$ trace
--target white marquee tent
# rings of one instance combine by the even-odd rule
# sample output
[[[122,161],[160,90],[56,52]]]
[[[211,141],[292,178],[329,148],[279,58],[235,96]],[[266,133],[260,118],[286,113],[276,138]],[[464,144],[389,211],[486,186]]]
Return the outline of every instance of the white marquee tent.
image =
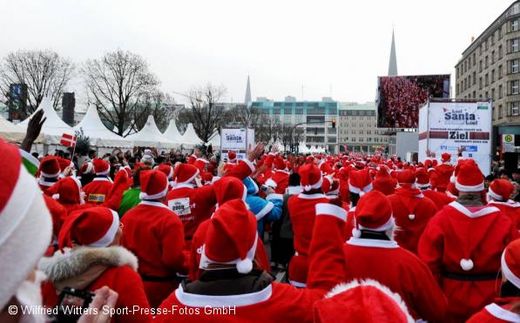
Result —
[[[185,132],[182,137],[182,142],[183,144],[193,146],[198,145],[202,143],[202,141],[198,136],[195,131],[192,123],[189,123],[187,127]]]
[[[43,138],[43,143],[53,145],[58,145],[63,134],[66,133],[71,135],[75,135],[74,129],[65,123],[58,115],[54,109],[51,102],[50,98],[47,97],[42,100],[39,107],[32,115],[16,126],[25,133],[26,132],[29,121],[34,115],[37,111],[42,110],[44,111],[44,117],[46,120],[43,125],[41,130],[41,134]]]
[[[7,120],[1,116],[0,117],[0,136],[8,141],[13,142],[20,142],[24,139],[25,135],[25,132],[19,127],[18,127]]]
[[[163,148],[171,148],[175,147],[175,144],[163,135],[159,130],[154,120],[153,115],[149,115],[144,127],[138,132],[134,134],[127,136],[125,139],[132,142],[136,146],[147,146]]]
[[[173,120],[170,120],[169,124],[166,130],[162,135],[175,144],[179,145],[183,145],[183,140],[182,142],[183,137],[178,130],[178,129],[176,125],[175,119],[171,119]]]
[[[74,127],[75,130],[78,130],[82,129],[85,136],[89,137],[92,146],[101,147],[115,147],[128,148],[133,146],[131,142],[115,134],[106,128],[102,122],[98,114],[97,110],[95,106],[91,105],[87,111],[84,117],[79,124]]]
[[[209,140],[209,144],[211,144],[213,148],[213,149],[218,148],[220,147],[221,143],[221,137],[218,131],[215,131],[215,132]]]

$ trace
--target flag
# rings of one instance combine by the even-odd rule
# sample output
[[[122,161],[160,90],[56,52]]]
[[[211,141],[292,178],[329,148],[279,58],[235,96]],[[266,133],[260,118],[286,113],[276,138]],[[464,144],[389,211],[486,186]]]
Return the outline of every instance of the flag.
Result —
[[[26,169],[31,175],[35,176],[37,172],[39,165],[39,161],[33,156],[27,152],[21,149],[19,149],[22,159],[22,163]]]
[[[76,144],[76,138],[74,135],[66,134],[68,133],[63,133],[62,138],[61,136],[60,144],[64,146],[71,147],[75,146]]]

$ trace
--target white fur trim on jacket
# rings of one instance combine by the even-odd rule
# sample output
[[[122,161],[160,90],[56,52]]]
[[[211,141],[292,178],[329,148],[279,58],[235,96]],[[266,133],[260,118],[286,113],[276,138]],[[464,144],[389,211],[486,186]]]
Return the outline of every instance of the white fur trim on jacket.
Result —
[[[343,221],[346,221],[347,211],[344,209],[336,205],[327,203],[319,203],[315,205],[316,216],[326,215],[331,216],[332,216]]]
[[[44,257],[39,261],[38,268],[44,272],[52,282],[56,282],[75,277],[82,274],[91,267],[95,265],[111,266],[113,267],[118,266],[129,265],[133,270],[137,272],[138,266],[138,259],[132,252],[121,246],[116,246],[101,248],[95,248],[83,246],[65,250],[65,252],[58,251],[51,257]]]
[[[359,287],[368,286],[373,287],[377,289],[383,293],[395,302],[406,316],[408,322],[411,323],[415,322],[415,321],[409,312],[407,307],[405,303],[399,294],[393,292],[387,287],[383,285],[377,281],[372,279],[368,279],[364,280],[354,280],[347,283],[343,283],[339,284],[334,287],[326,294],[325,298],[331,298],[343,292]]]

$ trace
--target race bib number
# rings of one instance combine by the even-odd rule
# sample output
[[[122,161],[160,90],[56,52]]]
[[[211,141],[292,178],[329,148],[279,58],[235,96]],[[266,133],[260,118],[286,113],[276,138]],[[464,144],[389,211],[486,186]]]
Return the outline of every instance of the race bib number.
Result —
[[[177,198],[179,199],[175,199],[168,201],[168,205],[177,215],[182,216],[191,214],[190,202],[190,198]]]
[[[103,194],[89,194],[88,197],[88,202],[97,203],[103,203],[105,200],[105,195]]]

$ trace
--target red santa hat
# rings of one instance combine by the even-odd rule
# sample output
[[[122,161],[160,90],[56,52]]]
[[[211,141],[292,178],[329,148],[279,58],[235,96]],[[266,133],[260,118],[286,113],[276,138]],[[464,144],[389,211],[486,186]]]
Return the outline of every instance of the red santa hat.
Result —
[[[81,166],[79,171],[81,175],[86,174],[92,174],[94,170],[94,168],[92,162],[85,161],[82,166]]]
[[[356,170],[354,169],[349,172],[349,191],[353,193],[358,194],[361,196],[366,193],[371,191],[373,187],[372,186],[371,180],[368,169]]]
[[[248,273],[253,269],[253,261],[256,250],[258,238],[256,218],[246,207],[242,200],[237,199],[226,202],[216,210],[214,215],[209,221],[206,236],[205,244],[203,244],[199,268],[207,271],[211,263],[226,264],[234,264],[238,272],[243,274]]]
[[[451,154],[446,152],[441,154],[441,161],[444,163],[446,163],[450,161],[451,159]]]
[[[174,178],[175,184],[184,184],[191,183],[200,173],[199,169],[193,165],[189,164],[178,164],[174,172]]]
[[[56,156],[46,156],[41,160],[38,171],[41,176],[48,178],[57,178],[60,174],[61,171],[60,166],[58,160]]]
[[[0,286],[0,309],[4,307],[15,294],[17,290],[22,283],[34,269],[38,261],[43,255],[51,241],[52,231],[52,220],[41,193],[34,179],[22,165],[22,161],[18,147],[7,143],[0,139],[0,184],[0,232],[0,275],[2,282]]]
[[[228,161],[231,162],[236,162],[236,160],[237,156],[235,151],[228,151]]]
[[[149,170],[147,171],[141,171],[140,176],[141,192],[139,196],[141,200],[151,200],[160,199],[166,196],[169,186],[168,180],[165,174],[158,170]]]
[[[373,185],[373,189],[381,192],[386,195],[389,195],[394,193],[397,182],[389,173],[388,168],[384,165],[380,165],[374,180],[372,183]]]
[[[120,226],[120,221],[117,212],[105,207],[93,207],[72,212],[65,221],[60,231],[58,238],[58,244],[60,249],[67,247],[72,247],[73,242],[76,245],[100,248],[109,246],[114,240]]]
[[[63,172],[66,168],[70,166],[74,166],[73,162],[70,160],[65,158],[59,157],[57,157],[58,162],[61,172]]]
[[[504,250],[502,254],[501,261],[501,269],[504,277],[515,286],[520,289],[520,239],[511,241],[508,245]]]
[[[240,179],[231,176],[227,176],[220,179],[213,184],[217,202],[218,205],[221,205],[228,201],[236,199],[241,199],[245,201],[247,195],[247,191],[246,187]]]
[[[99,158],[95,158],[92,163],[93,163],[95,173],[100,176],[104,175],[108,175],[110,171],[110,166],[108,162],[103,159]]]
[[[360,230],[367,229],[374,231],[385,231],[391,229],[395,226],[394,217],[393,219],[391,204],[385,195],[378,191],[372,191],[365,194],[360,198],[355,210],[356,228],[352,233],[354,237],[359,237],[361,233]]]
[[[405,185],[414,186],[416,179],[415,172],[411,169],[404,169],[406,170],[399,171],[397,174],[396,178],[398,182],[401,186]]]
[[[322,185],[322,192],[328,195],[338,195],[339,193],[339,181],[331,176],[329,174],[328,176],[324,176],[323,184]]]
[[[425,189],[430,187],[430,180],[429,175],[426,169],[424,168],[419,168],[416,172],[415,177],[416,175],[416,186],[421,189]]]
[[[488,195],[493,199],[497,201],[508,201],[514,191],[514,187],[512,183],[508,180],[504,179],[496,179],[491,182],[491,183],[488,190]]]
[[[321,188],[323,182],[322,175],[320,169],[313,163],[303,165],[299,168],[300,182],[302,187],[304,191],[309,191],[313,189],[317,189]]]
[[[51,195],[53,199],[57,200],[60,204],[84,204],[83,193],[81,187],[81,182],[75,177],[70,176],[61,179],[48,189],[46,193]]]
[[[195,162],[194,161],[194,166],[198,168],[200,172],[202,172],[204,171],[207,164],[209,164],[210,163],[206,160],[202,158],[197,158]]]
[[[368,280],[360,281],[355,280],[349,283],[337,285],[327,294],[325,298],[316,302],[313,308],[314,314],[314,322],[319,323],[331,322],[344,323],[370,322],[385,323],[411,323],[415,322],[399,294],[393,292],[387,287],[374,280],[366,279]]]
[[[484,177],[481,172],[476,163],[472,162],[464,162],[459,168],[457,173],[455,187],[460,192],[480,192],[484,190]]]
[[[157,171],[158,170],[162,172],[166,175],[168,179],[172,179],[173,178],[174,170],[172,166],[168,164],[164,163],[162,163],[157,167]]]

